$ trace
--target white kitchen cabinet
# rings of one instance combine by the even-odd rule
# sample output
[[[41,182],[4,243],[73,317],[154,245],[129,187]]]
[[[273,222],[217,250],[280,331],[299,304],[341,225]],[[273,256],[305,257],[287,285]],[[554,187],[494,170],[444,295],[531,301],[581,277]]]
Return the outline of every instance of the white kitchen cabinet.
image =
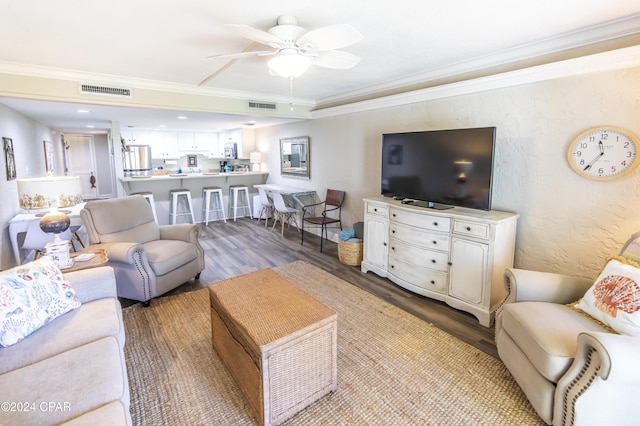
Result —
[[[172,132],[168,131],[166,132],[156,131],[150,133],[149,145],[151,146],[151,154],[153,159],[178,159],[180,155],[177,143],[177,132]]]
[[[489,327],[493,321],[495,310],[506,295],[503,283],[503,274],[505,269],[513,266],[516,229],[518,214],[498,211],[484,211],[457,207],[446,210],[434,210],[402,204],[398,201],[380,197],[365,200],[365,224],[364,257],[360,268],[364,272],[372,271],[413,292],[442,301],[453,307],[473,314],[482,325]],[[382,242],[387,242],[384,250],[380,249]],[[380,258],[386,252],[386,261]]]
[[[178,132],[178,150],[184,154],[193,153],[199,153],[208,154],[212,152],[217,152],[218,150],[217,133],[208,132]]]
[[[136,130],[125,130],[120,132],[121,136],[124,140],[126,145],[149,145],[150,136],[148,131]]]

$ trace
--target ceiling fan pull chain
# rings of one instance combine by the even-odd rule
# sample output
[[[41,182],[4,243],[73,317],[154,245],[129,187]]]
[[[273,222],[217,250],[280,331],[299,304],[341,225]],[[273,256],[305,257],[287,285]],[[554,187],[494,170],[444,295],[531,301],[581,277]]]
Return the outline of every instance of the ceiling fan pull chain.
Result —
[[[294,110],[293,93],[293,77],[289,77],[290,89],[290,110],[292,111]]]

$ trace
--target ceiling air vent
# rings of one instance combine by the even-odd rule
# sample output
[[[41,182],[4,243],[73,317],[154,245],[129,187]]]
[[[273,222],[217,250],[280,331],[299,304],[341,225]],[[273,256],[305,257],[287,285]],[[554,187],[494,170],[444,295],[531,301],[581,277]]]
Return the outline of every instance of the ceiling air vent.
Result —
[[[248,108],[251,109],[275,110],[277,109],[277,105],[276,103],[272,103],[253,101],[248,101]]]
[[[112,87],[92,84],[80,83],[80,92],[86,94],[93,94],[110,96],[127,97],[132,97],[132,91],[130,88],[126,88]]]

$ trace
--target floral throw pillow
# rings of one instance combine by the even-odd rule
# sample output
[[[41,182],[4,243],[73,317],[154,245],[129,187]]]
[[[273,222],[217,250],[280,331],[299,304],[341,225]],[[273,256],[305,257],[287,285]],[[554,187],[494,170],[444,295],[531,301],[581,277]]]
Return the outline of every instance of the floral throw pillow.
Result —
[[[635,336],[640,336],[640,268],[616,259],[611,259],[599,275],[594,284],[585,294],[576,306],[591,316],[607,325],[620,334]]]
[[[0,346],[6,347],[15,344],[47,323],[61,315],[79,307],[80,303],[74,290],[57,267],[50,259],[44,257],[38,260],[0,273]]]

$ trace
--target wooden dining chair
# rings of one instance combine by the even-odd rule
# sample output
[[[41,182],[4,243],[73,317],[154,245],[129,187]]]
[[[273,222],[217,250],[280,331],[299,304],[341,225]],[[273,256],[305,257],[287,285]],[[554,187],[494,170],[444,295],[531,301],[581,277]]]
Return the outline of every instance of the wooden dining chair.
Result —
[[[320,253],[323,249],[323,239],[328,237],[327,226],[337,224],[342,231],[341,214],[341,209],[346,193],[345,191],[327,189],[326,197],[324,201],[317,203],[303,206],[302,211],[302,231],[301,246],[304,241],[304,229],[305,223],[321,227],[321,232]],[[315,208],[319,206],[324,206],[320,216],[307,216],[307,214],[311,215],[315,213]]]

